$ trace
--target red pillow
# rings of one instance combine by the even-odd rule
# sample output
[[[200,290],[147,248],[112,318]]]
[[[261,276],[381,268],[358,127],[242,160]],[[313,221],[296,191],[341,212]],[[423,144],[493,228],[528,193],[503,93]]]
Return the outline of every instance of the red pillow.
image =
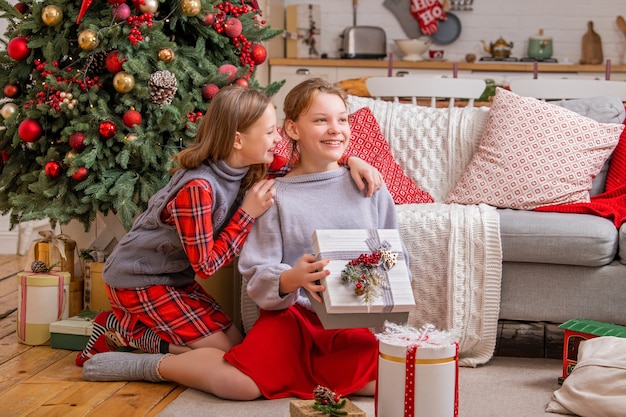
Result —
[[[382,134],[374,115],[369,108],[364,107],[349,115],[349,121],[351,129],[351,142],[345,154],[357,156],[379,170],[396,204],[425,203],[431,203],[435,201],[430,194],[416,186],[412,180],[406,175],[394,159],[389,145]]]
[[[379,170],[383,177],[385,183],[396,204],[425,203],[431,203],[435,201],[430,194],[416,186],[412,180],[405,174],[400,166],[395,162],[389,145],[382,134],[374,115],[369,108],[364,107],[349,115],[349,122],[351,129],[351,141],[344,155],[357,156]],[[276,145],[275,154],[287,160],[291,157],[292,147],[291,142],[287,136],[283,134],[283,140]]]
[[[605,192],[610,192],[626,184],[626,127],[622,132],[618,143],[612,154],[607,175],[605,187]]]

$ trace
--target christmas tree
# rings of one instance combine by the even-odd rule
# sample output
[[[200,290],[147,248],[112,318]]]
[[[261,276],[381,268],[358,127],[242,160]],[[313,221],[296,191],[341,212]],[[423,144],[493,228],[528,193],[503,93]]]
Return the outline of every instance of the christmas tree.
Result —
[[[97,214],[112,212],[118,215],[125,227],[129,228],[134,217],[145,208],[150,197],[168,181],[173,155],[193,140],[199,120],[220,88],[233,83],[262,90],[271,97],[283,84],[274,82],[264,87],[255,79],[255,69],[265,61],[267,53],[262,43],[283,32],[267,25],[256,1],[178,0],[82,0],[82,4],[67,0],[22,1],[14,6],[0,0],[0,17],[8,20],[5,51],[0,51],[0,85],[4,93],[0,106],[0,150],[2,157],[0,180],[0,213],[11,213],[11,223],[48,218],[54,224],[66,224],[75,219],[84,224],[87,230]]]

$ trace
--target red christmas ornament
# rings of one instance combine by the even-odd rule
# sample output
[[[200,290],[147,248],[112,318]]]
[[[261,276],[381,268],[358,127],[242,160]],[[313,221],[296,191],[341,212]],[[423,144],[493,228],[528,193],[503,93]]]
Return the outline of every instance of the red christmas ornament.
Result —
[[[7,52],[9,56],[13,59],[17,61],[22,61],[26,59],[30,56],[31,50],[27,47],[28,42],[27,39],[21,36],[17,36],[9,41],[7,47]]]
[[[126,111],[123,116],[123,122],[128,128],[132,128],[133,126],[141,124],[142,121],[142,117],[141,113],[133,109],[129,109],[131,110]]]
[[[131,12],[130,7],[125,3],[121,3],[112,8],[112,10],[113,16],[116,21],[119,22],[125,21],[130,16]]]
[[[84,180],[88,177],[89,173],[89,171],[84,167],[79,167],[71,176],[75,181],[80,182]]]
[[[81,19],[87,11],[91,4],[92,4],[93,0],[83,0],[81,4],[80,10],[77,19],[76,24],[79,24]]]
[[[114,5],[118,5],[122,4],[126,2],[126,0],[107,0],[107,3]]]
[[[200,16],[199,18],[201,25],[207,26],[211,26],[215,22],[215,18],[214,14],[210,13],[208,13],[204,16]]]
[[[25,14],[28,10],[28,6],[24,3],[20,3],[22,2],[15,4],[15,9],[19,11],[21,14]]]
[[[6,84],[3,89],[4,95],[7,97],[12,98],[16,96],[20,93],[21,90],[19,86],[15,84]]]
[[[217,85],[213,84],[207,84],[203,86],[202,91],[202,96],[204,100],[212,100],[215,94],[219,91],[219,87]]]
[[[84,150],[85,146],[84,142],[86,137],[86,135],[82,132],[73,132],[69,137],[68,141],[71,148],[75,150],[80,152],[80,151]]]
[[[228,80],[231,81],[233,80],[235,76],[238,68],[231,64],[224,64],[218,68],[218,74],[221,75],[228,75]]]
[[[7,162],[8,161],[10,156],[9,152],[5,149],[5,150],[0,151],[0,157],[3,162]]]
[[[267,56],[267,51],[265,47],[261,44],[259,43],[252,43],[251,48],[250,55],[253,61],[256,65],[260,65],[261,64],[266,60]]]
[[[249,87],[249,82],[244,78],[236,78],[233,83],[242,87]]]
[[[126,60],[126,58],[120,59],[118,50],[114,50],[107,54],[105,61],[105,66],[110,73],[115,74],[123,70],[123,64]]]
[[[114,137],[117,132],[117,128],[115,124],[113,122],[109,121],[105,121],[100,123],[99,128],[99,133],[103,138],[108,139]]]
[[[39,122],[33,119],[28,118],[21,122],[18,128],[18,134],[23,141],[28,142],[34,142],[38,140],[42,136],[43,130]]]
[[[234,38],[238,36],[242,33],[242,24],[240,20],[236,18],[228,18],[224,24],[224,33],[228,36],[232,38]]]
[[[54,179],[58,178],[61,174],[62,170],[62,167],[60,163],[56,161],[50,161],[44,166],[45,173],[49,178]]]

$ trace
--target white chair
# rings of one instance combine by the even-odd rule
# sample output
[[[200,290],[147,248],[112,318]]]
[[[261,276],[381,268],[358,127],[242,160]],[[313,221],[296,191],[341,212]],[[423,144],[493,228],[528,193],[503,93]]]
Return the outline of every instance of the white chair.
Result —
[[[529,97],[546,100],[578,99],[602,96],[618,96],[622,101],[626,101],[626,82],[622,81],[599,80],[585,79],[559,79],[539,78],[535,79],[523,78],[517,78],[510,81],[509,85],[511,91],[519,95]]]
[[[431,102],[430,107],[436,107],[436,98],[443,98],[450,99],[449,107],[454,107],[454,99],[469,99],[468,106],[474,106],[474,100],[480,97],[483,93],[486,87],[485,81],[478,79],[450,78],[417,76],[405,76],[403,77],[371,77],[366,79],[366,86],[371,96],[376,98],[393,97],[394,101],[399,101],[400,98],[410,98],[413,104],[417,104],[417,98],[430,98]]]

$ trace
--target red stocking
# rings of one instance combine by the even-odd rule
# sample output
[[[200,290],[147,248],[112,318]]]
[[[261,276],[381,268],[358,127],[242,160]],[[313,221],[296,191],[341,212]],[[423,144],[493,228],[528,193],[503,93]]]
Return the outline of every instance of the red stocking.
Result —
[[[411,0],[410,12],[412,15],[418,22],[422,33],[426,35],[431,35],[437,32],[438,28],[438,20],[446,20],[446,15],[439,0]]]

